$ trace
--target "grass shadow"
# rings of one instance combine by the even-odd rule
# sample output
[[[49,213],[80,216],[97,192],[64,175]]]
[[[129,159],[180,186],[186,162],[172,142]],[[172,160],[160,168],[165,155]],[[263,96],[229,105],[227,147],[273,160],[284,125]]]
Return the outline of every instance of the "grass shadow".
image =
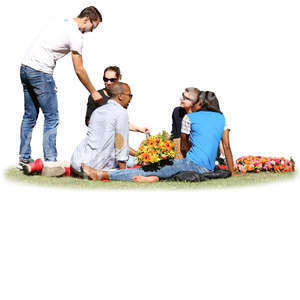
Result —
[[[296,172],[290,173],[273,173],[269,172],[255,173],[250,173],[245,176],[239,176],[222,179],[207,180],[202,182],[185,182],[163,181],[152,183],[139,183],[123,181],[113,181],[107,182],[86,180],[78,178],[68,177],[46,177],[38,175],[27,176],[15,168],[9,167],[5,172],[5,178],[10,181],[21,184],[59,188],[80,189],[90,189],[113,190],[156,190],[160,189],[167,190],[184,190],[207,189],[221,189],[235,187],[243,187],[277,182],[279,181],[290,180],[295,178],[297,174]]]

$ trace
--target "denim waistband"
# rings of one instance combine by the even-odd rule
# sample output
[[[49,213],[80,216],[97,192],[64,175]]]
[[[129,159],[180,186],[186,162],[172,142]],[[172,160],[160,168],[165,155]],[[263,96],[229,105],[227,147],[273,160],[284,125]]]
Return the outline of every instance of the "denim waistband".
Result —
[[[53,76],[53,75],[49,73],[43,72],[39,70],[34,69],[26,65],[22,64],[21,65],[21,69],[29,69],[31,71],[40,72],[38,73],[46,74],[52,76]]]

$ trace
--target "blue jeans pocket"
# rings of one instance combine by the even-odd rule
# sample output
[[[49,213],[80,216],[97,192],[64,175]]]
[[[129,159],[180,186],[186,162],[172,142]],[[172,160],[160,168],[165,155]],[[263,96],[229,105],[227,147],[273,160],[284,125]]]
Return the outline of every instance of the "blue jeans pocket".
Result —
[[[56,87],[53,78],[47,78],[47,74],[46,76],[43,75],[38,84],[34,86],[34,91],[37,96],[40,96],[46,94],[56,94]]]
[[[46,79],[46,86],[47,84],[46,88],[48,92],[48,93],[55,94],[56,94],[57,90],[57,88],[55,84],[55,82],[52,76]]]
[[[49,74],[38,71],[32,69],[27,67],[28,68],[21,68],[21,77],[26,84],[29,84],[33,90],[36,96],[40,96],[44,94],[56,94],[56,88],[54,80],[51,74]]]

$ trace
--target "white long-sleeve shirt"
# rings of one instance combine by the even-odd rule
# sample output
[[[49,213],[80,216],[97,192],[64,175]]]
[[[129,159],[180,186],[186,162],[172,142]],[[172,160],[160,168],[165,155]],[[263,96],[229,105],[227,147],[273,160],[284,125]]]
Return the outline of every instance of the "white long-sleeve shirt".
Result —
[[[93,168],[99,170],[106,170],[113,169],[118,167],[118,161],[127,161],[129,154],[129,145],[128,141],[129,133],[129,123],[127,110],[118,103],[111,99],[107,104],[98,108],[92,113],[88,128],[87,135],[83,141],[77,146],[72,156],[71,161],[72,166],[79,172],[81,171],[81,163],[84,163]]]

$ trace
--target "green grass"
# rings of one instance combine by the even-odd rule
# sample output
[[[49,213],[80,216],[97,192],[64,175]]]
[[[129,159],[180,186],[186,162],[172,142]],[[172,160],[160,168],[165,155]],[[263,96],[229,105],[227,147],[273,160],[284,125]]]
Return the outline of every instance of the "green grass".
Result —
[[[269,183],[294,179],[297,173],[296,172],[279,174],[277,173],[250,173],[245,176],[232,177],[225,179],[220,179],[208,180],[201,182],[189,183],[191,182],[182,182],[162,181],[154,183],[140,183],[120,181],[116,181],[106,182],[86,180],[70,177],[62,177],[58,178],[54,177],[46,177],[38,175],[31,176],[27,176],[15,168],[8,168],[5,172],[6,179],[15,182],[23,184],[31,185],[48,186],[58,188],[87,189],[116,190],[140,190],[149,189],[153,190],[158,189],[170,190],[199,189],[238,187]]]

